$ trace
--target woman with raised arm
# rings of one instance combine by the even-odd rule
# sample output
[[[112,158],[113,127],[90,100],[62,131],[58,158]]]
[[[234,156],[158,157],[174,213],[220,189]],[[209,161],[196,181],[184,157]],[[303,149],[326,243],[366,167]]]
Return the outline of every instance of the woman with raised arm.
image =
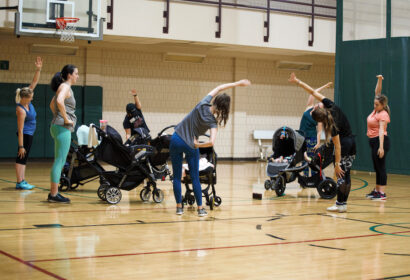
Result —
[[[126,140],[127,140],[133,135],[137,133],[136,129],[139,128],[143,128],[148,135],[150,131],[145,121],[144,117],[142,113],[142,105],[140,101],[136,90],[132,89],[130,92],[134,99],[134,103],[130,103],[126,105],[126,115],[123,122],[123,127],[126,133]]]
[[[229,116],[230,106],[230,96],[225,93],[220,94],[221,91],[238,86],[249,86],[251,83],[247,80],[241,80],[236,82],[220,85],[214,89],[198,103],[192,111],[175,127],[175,131],[171,139],[170,148],[170,154],[172,162],[173,172],[173,185],[174,195],[177,203],[176,210],[176,215],[183,215],[181,188],[182,162],[184,153],[190,172],[194,193],[198,208],[198,214],[200,217],[208,215],[202,205],[202,196],[201,187],[199,179],[199,161],[200,157],[198,148],[203,147],[213,147],[216,138],[218,125],[225,126]],[[210,128],[210,138],[208,142],[200,143],[197,139],[205,133]]]
[[[38,83],[42,66],[42,61],[41,57],[37,57],[35,64],[36,70],[32,81],[29,87],[17,88],[15,102],[16,100],[17,131],[18,143],[18,149],[15,166],[16,172],[16,189],[30,190],[35,187],[35,186],[28,183],[25,179],[25,173],[26,165],[33,139],[34,133],[36,129],[36,110],[31,102],[33,98],[35,88]]]
[[[50,131],[55,143],[54,163],[51,170],[51,185],[48,197],[48,202],[65,203],[69,203],[70,199],[63,196],[58,192],[58,186],[62,170],[66,161],[66,158],[69,151],[71,140],[71,134],[74,130],[77,119],[75,113],[76,103],[71,86],[74,85],[79,77],[77,67],[73,65],[69,64],[64,66],[61,72],[57,72],[51,80],[51,88],[56,93],[50,104],[50,108],[53,113],[53,118],[51,124]]]
[[[309,95],[306,108],[303,114],[300,123],[299,131],[303,131],[306,143],[307,153],[308,156],[311,157],[314,155],[314,151],[320,146],[320,141],[322,130],[322,123],[317,122],[313,119],[311,115],[314,108],[314,102],[315,98],[311,95]],[[319,92],[324,89],[332,85],[332,83],[330,82],[325,85],[315,90]],[[309,167],[305,167],[307,168],[303,170],[305,176],[308,177],[309,175]],[[323,103],[318,103],[319,107],[323,108]],[[312,170],[312,177],[316,172]]]
[[[371,114],[367,118],[367,135],[369,138],[369,144],[371,148],[372,159],[375,171],[376,171],[376,186],[373,191],[366,195],[366,197],[375,200],[386,200],[385,188],[387,184],[386,161],[386,155],[390,148],[390,141],[387,132],[387,124],[390,123],[390,110],[388,104],[388,98],[384,95],[381,94],[383,76],[378,74],[377,79],[378,79],[375,90],[374,109]]]
[[[346,212],[347,208],[347,201],[350,191],[351,186],[350,171],[356,152],[355,140],[351,130],[349,122],[347,118],[340,108],[332,101],[330,99],[326,98],[307,84],[298,79],[294,73],[292,73],[288,81],[302,87],[310,94],[319,101],[323,103],[324,108],[320,108],[317,104],[312,111],[312,117],[315,121],[323,123],[326,139],[325,145],[329,144],[329,138],[331,138],[331,142],[334,146],[335,152],[335,158],[334,160],[336,177],[338,177],[337,199],[336,204],[326,209],[329,211],[338,212]]]

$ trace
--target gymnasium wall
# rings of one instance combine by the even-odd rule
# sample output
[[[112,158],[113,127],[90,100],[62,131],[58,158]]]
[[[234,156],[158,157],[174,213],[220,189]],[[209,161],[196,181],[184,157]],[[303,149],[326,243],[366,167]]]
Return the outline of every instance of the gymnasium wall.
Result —
[[[287,83],[287,79],[291,71],[276,69],[276,63],[278,59],[290,60],[295,58],[287,56],[271,56],[267,55],[263,58],[218,56],[207,56],[202,64],[175,62],[164,62],[160,52],[153,52],[136,45],[124,44],[105,44],[101,42],[89,45],[78,43],[79,50],[75,56],[63,56],[42,54],[44,65],[39,84],[48,84],[53,74],[68,62],[78,65],[80,76],[77,86],[101,86],[103,90],[103,117],[124,136],[122,125],[126,103],[134,101],[128,91],[134,87],[138,90],[145,117],[153,135],[168,125],[177,123],[196,105],[198,101],[217,85],[244,78],[251,79],[253,86],[246,88],[239,88],[227,91],[233,96],[230,120],[225,128],[221,129],[217,138],[216,149],[220,157],[233,158],[254,158],[258,156],[257,142],[251,138],[254,129],[275,129],[283,125],[297,128],[307,100],[307,94],[301,89]],[[56,43],[52,39],[24,38],[17,39],[12,35],[0,35],[0,40],[7,40],[8,44],[0,44],[0,60],[10,60],[10,70],[0,70],[0,83],[30,83],[34,72],[34,61],[37,54],[30,53],[30,47],[33,43],[40,44]],[[333,57],[313,55],[304,55],[296,59],[313,63],[311,70],[297,72],[298,76],[317,88],[334,78],[334,66]],[[333,99],[333,88],[323,93]]]

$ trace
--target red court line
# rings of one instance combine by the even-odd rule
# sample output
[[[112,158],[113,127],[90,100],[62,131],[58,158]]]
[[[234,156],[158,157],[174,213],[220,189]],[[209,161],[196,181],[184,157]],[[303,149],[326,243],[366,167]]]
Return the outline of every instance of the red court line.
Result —
[[[37,266],[12,255],[0,250],[0,253],[23,264],[28,266],[39,271],[56,279],[63,280],[67,279],[59,276],[44,269]]]
[[[293,241],[285,242],[268,243],[260,244],[239,245],[233,246],[212,247],[206,248],[199,248],[179,250],[159,251],[148,252],[134,253],[120,254],[104,255],[96,256],[80,257],[64,258],[48,259],[38,260],[34,260],[26,261],[31,263],[34,262],[42,262],[59,261],[72,260],[87,259],[100,258],[117,257],[130,256],[145,255],[158,254],[175,253],[208,250],[234,249],[239,248],[246,248],[266,246],[284,245],[317,242],[338,240],[360,238],[367,237],[371,237],[385,235],[381,233],[373,234],[343,237],[312,240]],[[395,232],[391,234],[406,233],[410,232],[410,230],[407,231]]]

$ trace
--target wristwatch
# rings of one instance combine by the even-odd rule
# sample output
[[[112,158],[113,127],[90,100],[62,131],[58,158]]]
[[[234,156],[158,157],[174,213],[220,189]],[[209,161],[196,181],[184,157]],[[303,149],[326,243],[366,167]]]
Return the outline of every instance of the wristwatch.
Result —
[[[340,166],[341,166],[341,163],[339,162],[335,162],[335,165]]]
[[[24,148],[24,146],[18,146],[19,150],[21,148]]]

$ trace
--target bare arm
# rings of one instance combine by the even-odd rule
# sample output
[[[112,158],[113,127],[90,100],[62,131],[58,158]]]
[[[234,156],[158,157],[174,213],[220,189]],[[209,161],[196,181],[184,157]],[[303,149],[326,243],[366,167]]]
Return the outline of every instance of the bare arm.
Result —
[[[201,143],[196,139],[194,139],[194,142],[195,148],[203,147],[202,148],[206,147],[210,147],[214,146],[218,129],[216,128],[211,128],[210,131],[210,137],[208,142]]]
[[[314,104],[314,99],[315,99],[313,95],[309,95],[307,103],[307,108],[312,107]],[[327,88],[331,86],[332,84],[332,82],[328,82],[328,83],[316,89],[316,91],[320,93],[322,90]]]
[[[51,111],[52,111],[53,115],[56,115],[57,112],[55,106],[55,96],[54,96],[51,101],[49,106]]]
[[[342,170],[340,165],[341,159],[341,148],[340,139],[339,135],[337,135],[331,138],[334,144],[335,152],[335,172],[338,178],[340,178],[344,175],[344,171]]]
[[[132,129],[129,128],[125,129],[126,134],[125,138],[126,136],[126,140],[128,140],[131,135],[131,130]]]
[[[21,108],[20,107],[16,107],[17,122],[18,138],[18,145],[19,147],[18,152],[18,156],[21,158],[23,158],[26,152],[25,150],[23,146],[24,144],[23,137],[23,133],[24,123],[26,115],[25,111]],[[22,147],[23,147],[23,148],[19,148]]]
[[[291,73],[291,75],[289,79],[288,80],[289,82],[294,83],[302,87],[303,88],[316,99],[321,102],[325,97],[316,90],[312,88],[312,87],[300,80],[295,77],[297,76],[293,73]]]
[[[320,121],[317,125],[317,143],[313,149],[315,150],[320,147],[321,139],[322,129],[323,131],[323,126],[321,122]]]
[[[68,85],[62,84],[57,91],[56,96],[57,106],[60,113],[64,120],[65,125],[66,124],[71,124],[72,126],[73,122],[72,121],[68,119],[67,114],[65,109],[65,105],[64,103],[65,99],[69,98],[71,94]]]
[[[209,96],[210,94],[213,98],[214,97],[220,92],[224,90],[239,86],[247,86],[251,85],[251,82],[248,80],[244,79],[233,83],[222,84],[218,86],[208,93]]]
[[[134,98],[134,102],[137,108],[140,110],[142,109],[142,105],[139,99],[136,89],[132,89],[130,93],[132,94]]]
[[[34,90],[39,81],[41,69],[42,69],[42,61],[41,57],[37,57],[37,59],[35,63],[36,67],[36,70],[32,81],[29,87],[32,90]]]
[[[377,153],[379,157],[379,158],[383,158],[384,154],[384,137],[385,121],[380,121],[379,124],[379,148]]]
[[[381,94],[382,88],[382,80],[384,79],[382,75],[378,75],[376,76],[378,80],[376,86],[375,90],[375,94],[376,96]]]

